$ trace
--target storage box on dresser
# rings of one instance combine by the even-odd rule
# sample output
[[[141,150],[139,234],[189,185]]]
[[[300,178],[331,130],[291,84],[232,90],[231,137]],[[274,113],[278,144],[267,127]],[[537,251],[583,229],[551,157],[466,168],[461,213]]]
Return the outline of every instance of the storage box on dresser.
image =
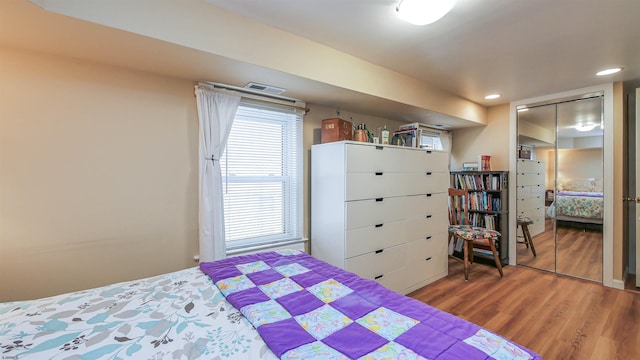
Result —
[[[545,189],[546,167],[545,162],[537,160],[521,159],[517,159],[517,214],[529,217],[534,223],[527,226],[532,237],[545,231]]]
[[[448,153],[396,146],[344,141],[311,146],[311,255],[369,279],[374,279],[390,289],[405,294],[447,275],[447,223]]]
[[[351,122],[338,118],[328,119],[322,120],[321,135],[321,142],[323,143],[346,140],[353,140],[353,126]]]

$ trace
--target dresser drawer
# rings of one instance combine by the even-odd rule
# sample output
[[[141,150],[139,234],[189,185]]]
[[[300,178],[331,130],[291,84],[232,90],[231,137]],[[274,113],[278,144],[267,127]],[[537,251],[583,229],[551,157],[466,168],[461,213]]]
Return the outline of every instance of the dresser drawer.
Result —
[[[540,173],[545,174],[546,172],[546,163],[542,161],[533,161],[531,165],[531,172],[536,173]]]
[[[532,196],[533,192],[533,187],[530,185],[518,185],[516,188],[516,196],[517,200],[528,198]]]
[[[387,197],[383,198],[349,201],[345,203],[346,211],[346,229],[352,229],[405,219],[407,210],[406,197]]]
[[[406,191],[407,173],[380,172],[376,173],[346,173],[346,201],[391,197],[405,195]]]
[[[545,182],[545,174],[541,172],[542,173],[518,173],[517,176],[517,186],[529,185],[533,185],[544,184]]]
[[[345,260],[345,269],[355,273],[364,278],[373,279],[378,276],[405,267],[407,254],[407,243],[384,249],[381,251],[372,252],[351,258]]]
[[[396,148],[385,146],[374,146],[368,145],[348,144],[346,148],[346,171],[351,173],[364,172],[406,172],[409,167],[407,153],[406,149]]]
[[[441,208],[439,212],[424,217],[408,219],[407,224],[407,239],[410,241],[426,238],[448,230],[448,213],[443,213]]]
[[[412,151],[407,155],[411,169],[407,171],[420,172],[448,172],[449,162],[449,153],[439,151],[418,150]]]
[[[405,198],[406,207],[405,205],[406,218],[420,217],[432,214],[436,212],[447,212],[448,202],[447,198],[448,194],[445,192],[438,192],[434,193],[416,195],[406,196]]]
[[[375,251],[402,244],[407,242],[407,220],[379,224],[372,226],[363,227],[349,230],[346,231],[345,248],[345,257],[350,258],[368,253],[375,253]]]
[[[418,261],[408,263],[407,268],[407,286],[409,287],[432,278],[439,275],[445,274],[447,271],[447,258],[444,254],[440,254],[418,260]]]
[[[399,293],[403,293],[407,286],[407,267],[403,267],[387,273],[381,274],[372,279],[376,281],[380,284],[391,290]]]
[[[531,235],[533,237],[545,231],[545,224],[542,220],[542,222],[533,222],[535,223],[531,225],[530,224],[528,228]]]
[[[424,172],[420,173],[410,173],[405,175],[407,176],[406,183],[406,188],[407,194],[425,194],[437,192],[443,192],[449,188],[450,180],[449,173],[435,172]]]
[[[517,173],[528,173],[533,172],[532,167],[532,161],[522,159],[518,159],[517,162],[516,166],[517,170]]]
[[[430,257],[441,256],[447,253],[448,230],[446,230],[435,233],[428,238],[423,238],[408,242],[408,262],[411,263],[425,260]]]
[[[544,206],[544,199],[540,196],[536,197],[531,197],[520,199],[517,202],[517,207],[518,211],[522,211],[538,209]]]

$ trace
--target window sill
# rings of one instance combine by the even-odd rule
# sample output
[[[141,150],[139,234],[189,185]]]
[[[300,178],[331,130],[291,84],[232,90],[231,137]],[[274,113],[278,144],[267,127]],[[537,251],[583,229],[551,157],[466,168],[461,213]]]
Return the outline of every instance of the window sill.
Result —
[[[288,246],[296,245],[301,246],[304,250],[305,244],[310,240],[306,238],[302,238],[300,239],[288,240],[284,240],[275,242],[265,243],[261,243],[232,247],[228,247],[226,253],[227,256],[233,256],[258,252],[263,251],[275,250],[277,248],[284,248]]]

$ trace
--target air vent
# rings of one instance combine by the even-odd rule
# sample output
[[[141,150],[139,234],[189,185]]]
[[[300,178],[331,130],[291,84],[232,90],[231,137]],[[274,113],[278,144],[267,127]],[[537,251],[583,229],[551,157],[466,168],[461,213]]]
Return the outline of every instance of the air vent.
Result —
[[[250,82],[245,85],[244,88],[248,89],[255,90],[267,93],[274,95],[279,95],[285,92],[287,90],[286,89],[268,85],[261,84]]]

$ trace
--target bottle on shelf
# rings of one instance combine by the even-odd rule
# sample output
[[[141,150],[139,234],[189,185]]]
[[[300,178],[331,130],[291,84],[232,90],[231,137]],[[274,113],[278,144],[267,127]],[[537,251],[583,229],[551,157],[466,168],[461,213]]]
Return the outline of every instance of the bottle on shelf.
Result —
[[[389,144],[389,132],[387,129],[386,125],[385,124],[384,128],[381,133],[381,143],[384,144]]]

